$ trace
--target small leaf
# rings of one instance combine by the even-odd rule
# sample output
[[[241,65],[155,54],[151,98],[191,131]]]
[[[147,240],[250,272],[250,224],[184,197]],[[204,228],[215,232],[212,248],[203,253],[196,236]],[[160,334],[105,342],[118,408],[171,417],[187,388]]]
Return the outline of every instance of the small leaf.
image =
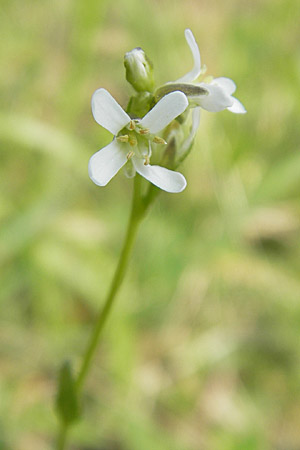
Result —
[[[59,415],[64,422],[69,424],[74,422],[79,419],[80,415],[80,408],[77,394],[76,389],[75,381],[73,376],[70,362],[66,360],[63,364],[59,372],[58,389],[56,401],[56,408]]]

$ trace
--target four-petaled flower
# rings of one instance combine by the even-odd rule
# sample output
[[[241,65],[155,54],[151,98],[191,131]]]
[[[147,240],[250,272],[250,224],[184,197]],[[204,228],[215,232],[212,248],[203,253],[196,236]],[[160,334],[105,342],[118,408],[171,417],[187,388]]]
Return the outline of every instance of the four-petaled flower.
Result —
[[[203,82],[197,83],[195,82],[201,74],[205,71],[205,67],[201,69],[201,60],[198,46],[191,30],[186,28],[185,33],[185,37],[194,59],[194,65],[192,70],[176,81],[168,83],[157,91],[159,98],[162,91],[164,95],[172,90],[177,89],[185,93],[188,97],[191,106],[195,107],[199,106],[206,110],[213,112],[217,112],[226,109],[234,113],[241,114],[246,113],[246,110],[240,101],[231,95],[236,91],[236,85],[231,79],[224,77],[212,78],[210,82]]]
[[[96,121],[114,135],[113,141],[93,155],[89,162],[89,175],[93,182],[100,186],[105,186],[120,169],[128,162],[133,165],[134,170],[156,186],[168,192],[175,193],[181,192],[186,186],[186,180],[182,174],[157,165],[150,165],[151,149],[151,143],[167,144],[162,138],[156,135],[178,116],[184,112],[188,105],[188,101],[185,95],[178,91],[170,93],[162,98],[142,119],[132,119],[106,90],[101,88],[95,91],[92,98],[92,112]]]

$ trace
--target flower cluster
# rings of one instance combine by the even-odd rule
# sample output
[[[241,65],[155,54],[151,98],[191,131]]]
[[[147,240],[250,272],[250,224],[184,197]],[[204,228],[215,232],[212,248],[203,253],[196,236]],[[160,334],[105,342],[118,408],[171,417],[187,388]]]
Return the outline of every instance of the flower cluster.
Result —
[[[144,110],[146,104],[146,114],[141,118],[125,112],[112,96],[103,88],[96,90],[92,98],[92,110],[95,120],[114,135],[113,141],[93,155],[89,162],[89,175],[93,182],[100,186],[105,186],[120,169],[126,165],[128,174],[133,177],[136,172],[161,189],[173,193],[181,192],[186,186],[186,180],[182,174],[162,166],[150,164],[153,147],[163,147],[168,143],[159,135],[177,118],[177,129],[186,118],[186,112],[193,108],[192,117],[192,126],[188,135],[183,141],[178,153],[183,154],[191,147],[199,124],[200,116],[200,108],[214,112],[226,109],[237,114],[246,112],[244,106],[232,95],[236,89],[235,83],[231,79],[223,77],[196,82],[206,69],[201,66],[201,62],[199,49],[191,30],[187,29],[184,33],[194,59],[194,65],[192,70],[176,81],[167,83],[152,93],[154,83],[152,73],[152,66],[140,47],[125,55],[126,78],[139,94],[132,98],[132,104],[136,104],[136,111]]]

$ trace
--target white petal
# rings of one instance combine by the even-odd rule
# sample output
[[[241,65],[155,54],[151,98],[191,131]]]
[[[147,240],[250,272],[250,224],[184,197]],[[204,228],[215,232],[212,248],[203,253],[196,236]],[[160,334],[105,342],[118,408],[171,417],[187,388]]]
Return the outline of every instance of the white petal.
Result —
[[[240,114],[245,114],[247,112],[245,108],[241,102],[234,97],[232,97],[233,101],[233,106],[226,108],[233,113]]]
[[[188,105],[188,101],[186,97],[183,93],[179,91],[175,91],[163,97],[145,116],[141,121],[141,125],[145,128],[149,128],[150,132],[154,134],[160,131],[166,127],[169,123],[182,113],[184,112]]]
[[[236,89],[236,87],[235,83],[231,79],[224,77],[218,77],[220,78],[215,78],[212,82],[212,84],[216,84],[223,88],[224,89],[226,93],[230,95],[234,93]]]
[[[115,135],[126,125],[131,121],[130,117],[128,115],[116,101],[109,92],[102,88],[95,91],[92,97],[91,106],[92,104],[92,112],[95,119],[99,124]]]
[[[233,105],[233,98],[229,95],[226,92],[221,86],[215,85],[211,83],[209,84],[204,83],[200,83],[199,86],[203,87],[209,91],[210,94],[196,97],[191,97],[191,101],[195,102],[198,105],[207,110],[212,112],[216,112],[221,111]]]
[[[178,193],[184,190],[186,186],[186,180],[182,174],[178,172],[172,171],[163,167],[159,166],[144,165],[144,161],[141,159],[133,157],[132,160],[137,172],[153,184],[165,191],[172,193]]]
[[[110,144],[105,147],[94,154],[90,159],[88,168],[90,177],[94,183],[100,186],[105,186],[111,179],[121,168],[127,161],[126,148],[122,147],[127,145],[114,140]]]
[[[186,28],[185,33],[185,37],[188,44],[190,48],[194,61],[194,65],[193,69],[182,77],[175,81],[178,82],[191,82],[195,80],[199,77],[201,70],[201,61],[199,49],[195,39],[191,30]]]

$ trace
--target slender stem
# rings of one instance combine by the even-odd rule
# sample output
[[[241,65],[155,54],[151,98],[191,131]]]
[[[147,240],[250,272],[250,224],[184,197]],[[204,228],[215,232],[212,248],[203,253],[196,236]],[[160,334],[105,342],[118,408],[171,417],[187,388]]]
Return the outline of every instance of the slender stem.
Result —
[[[139,189],[140,177],[135,177],[134,191],[133,195],[132,208],[127,230],[123,246],[115,273],[106,300],[95,324],[93,332],[91,335],[76,382],[76,386],[78,391],[81,389],[88,372],[93,357],[102,331],[106,322],[119,289],[123,280],[127,267],[130,254],[135,238],[138,226],[143,216],[142,211],[144,210],[140,204],[140,198],[141,200]]]
[[[65,422],[61,422],[58,436],[57,445],[57,450],[62,450],[65,448],[67,436],[68,430],[68,426]]]
[[[102,309],[99,314],[89,341],[79,373],[76,382],[76,386],[79,393],[86,377],[93,357],[98,344],[100,336],[109,315],[117,293],[122,283],[128,264],[129,257],[130,255],[139,225],[150,205],[154,201],[160,190],[151,184],[145,197],[142,198],[141,193],[141,178],[138,174],[135,178],[132,205],[130,217],[124,242],[117,267],[106,300]]]
[[[99,313],[88,343],[78,375],[75,381],[78,395],[80,393],[89,370],[96,350],[99,343],[101,334],[111,311],[113,304],[126,272],[130,255],[139,225],[146,213],[150,204],[157,195],[151,195],[150,187],[147,194],[143,199],[141,193],[141,177],[136,175],[134,182],[132,205],[130,217],[122,249],[117,267],[113,277],[109,291],[103,306]],[[68,433],[70,425],[62,422],[60,425],[60,429],[57,441],[57,450],[64,450],[66,446],[67,442]]]

